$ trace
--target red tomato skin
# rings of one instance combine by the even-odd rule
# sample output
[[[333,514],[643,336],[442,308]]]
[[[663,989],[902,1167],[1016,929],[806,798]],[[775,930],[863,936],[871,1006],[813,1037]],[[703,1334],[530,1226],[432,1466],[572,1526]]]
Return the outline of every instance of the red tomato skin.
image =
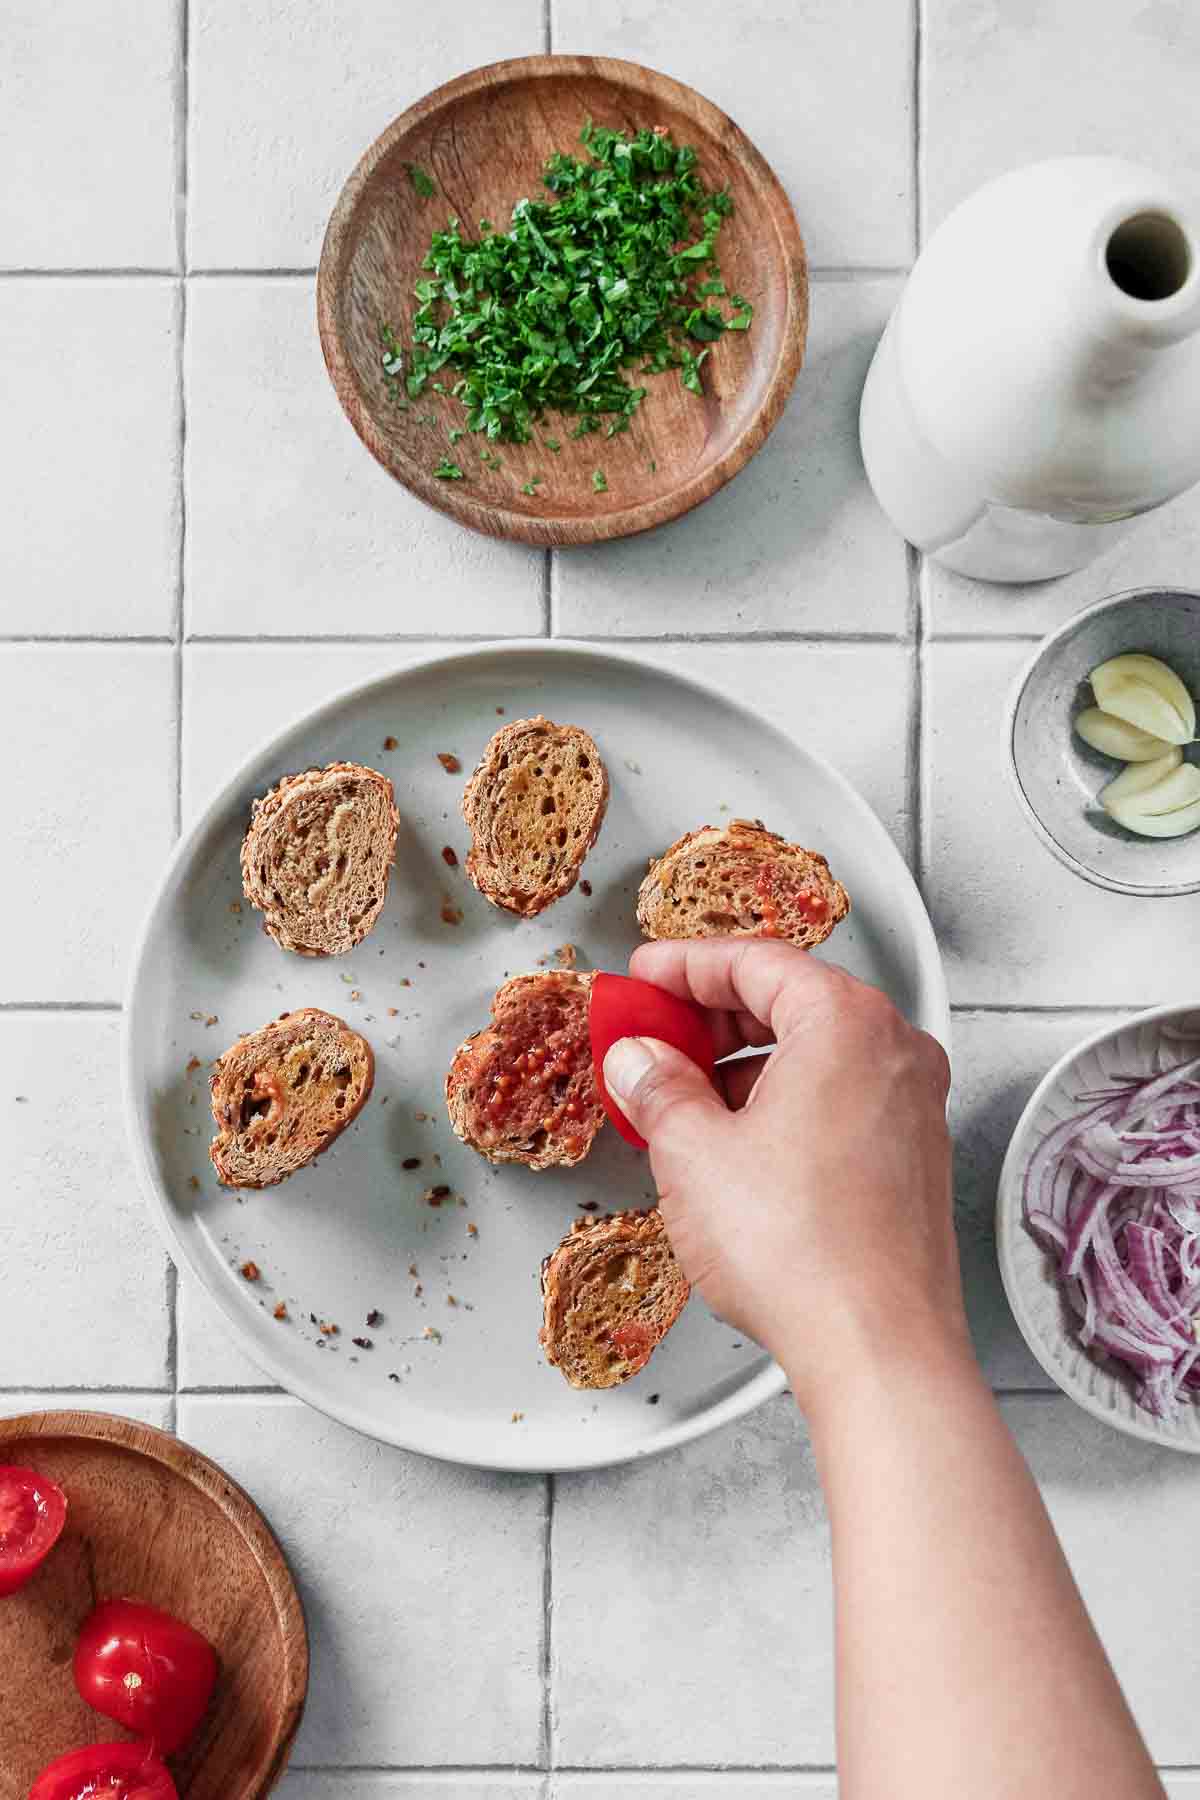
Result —
[[[75,1684],[85,1703],[152,1743],[159,1753],[169,1755],[191,1739],[207,1708],[217,1676],[217,1658],[212,1646],[199,1632],[169,1613],[129,1599],[112,1599],[99,1604],[81,1628],[74,1659]]]
[[[41,1771],[35,1780],[27,1800],[107,1800],[178,1800],[178,1793],[169,1771],[146,1745],[121,1742],[88,1746],[58,1758]]]
[[[57,1542],[66,1522],[68,1504],[65,1493],[52,1481],[31,1468],[0,1464],[0,1598],[15,1592],[30,1580]],[[6,1517],[10,1517],[15,1525],[26,1511],[31,1515],[31,1524],[25,1539],[18,1548],[3,1542]]]
[[[609,1094],[603,1078],[603,1060],[612,1044],[622,1037],[649,1037],[668,1043],[695,1062],[710,1078],[716,1061],[709,1024],[700,1009],[654,985],[631,977],[599,971],[593,978],[589,1007],[589,1025],[595,1080],[607,1115],[622,1137],[633,1146],[644,1151],[648,1145]]]

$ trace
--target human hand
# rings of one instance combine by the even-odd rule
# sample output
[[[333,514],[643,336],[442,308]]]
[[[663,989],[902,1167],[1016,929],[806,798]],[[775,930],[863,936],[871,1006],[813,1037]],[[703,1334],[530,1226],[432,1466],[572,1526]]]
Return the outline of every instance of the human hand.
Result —
[[[720,1058],[743,1048],[778,1045],[771,1053],[718,1066],[716,1090],[691,1060],[655,1039],[621,1039],[603,1064],[607,1087],[648,1143],[664,1221],[682,1268],[715,1312],[762,1343],[787,1369],[802,1405],[864,1345],[922,1331],[967,1342],[952,1214],[950,1143],[944,1115],[950,1068],[935,1039],[911,1027],[883,994],[787,943],[749,939],[708,939],[645,944],[631,957],[631,973],[706,1008]]]

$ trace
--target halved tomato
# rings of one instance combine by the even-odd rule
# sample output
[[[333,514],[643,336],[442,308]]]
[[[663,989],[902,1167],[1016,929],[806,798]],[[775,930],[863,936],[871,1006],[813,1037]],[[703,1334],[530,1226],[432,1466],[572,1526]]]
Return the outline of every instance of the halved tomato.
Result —
[[[0,1596],[11,1594],[28,1582],[54,1546],[63,1530],[67,1514],[67,1500],[61,1489],[48,1478],[27,1467],[0,1465]]]
[[[37,1775],[28,1800],[106,1800],[178,1800],[178,1793],[170,1773],[152,1750],[145,1745],[123,1742],[88,1746],[59,1757]]]
[[[674,1046],[711,1076],[716,1058],[709,1023],[700,1009],[660,988],[636,978],[600,972],[593,977],[589,1009],[589,1028],[596,1083],[606,1112],[619,1133],[636,1148],[644,1149],[648,1146],[607,1091],[603,1076],[603,1060],[612,1044],[624,1037],[650,1037]]]
[[[156,1750],[169,1755],[191,1738],[207,1708],[217,1676],[217,1656],[211,1644],[194,1628],[169,1613],[132,1599],[112,1599],[99,1604],[85,1621],[78,1638],[74,1661],[74,1678],[81,1697],[96,1710],[153,1743]]]

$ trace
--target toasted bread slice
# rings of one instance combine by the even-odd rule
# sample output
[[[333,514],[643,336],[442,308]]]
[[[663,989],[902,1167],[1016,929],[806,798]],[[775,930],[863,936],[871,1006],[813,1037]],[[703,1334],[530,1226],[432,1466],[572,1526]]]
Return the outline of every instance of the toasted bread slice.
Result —
[[[264,915],[265,928],[282,948],[307,956],[345,955],[367,936],[384,905],[399,821],[391,783],[386,776],[358,764],[337,763],[285,777],[275,788],[255,802],[240,855],[245,896]]]
[[[572,1387],[594,1389],[616,1386],[641,1370],[686,1305],[690,1289],[670,1246],[658,1208],[643,1212],[631,1211],[604,1218],[580,1220],[541,1267],[544,1319],[539,1338],[549,1364],[559,1367]]]
[[[221,1184],[260,1189],[285,1179],[317,1157],[358,1116],[372,1089],[375,1062],[369,1043],[340,1019],[315,1007],[288,1013],[237,1041],[216,1063],[211,1080],[211,1106],[218,1133],[209,1150]]]
[[[469,1037],[457,1051],[445,1083],[447,1109],[455,1134],[492,1163],[518,1162],[536,1170],[574,1166],[586,1157],[605,1116],[594,1078],[588,1022],[591,977],[570,971],[551,970],[514,978],[500,987],[492,1003],[492,1024]]]
[[[492,737],[464,792],[461,811],[473,837],[465,866],[472,883],[494,905],[526,917],[538,914],[575,886],[585,856],[596,840],[606,811],[609,787],[607,772],[592,737],[576,725],[561,726],[539,716],[509,723]]]
[[[831,874],[825,856],[786,841],[757,821],[735,820],[722,827],[707,826],[682,837],[657,859],[653,859],[639,890],[636,916],[644,934],[651,939],[685,938],[722,935],[780,938],[809,949],[825,941],[850,910],[850,896]]]

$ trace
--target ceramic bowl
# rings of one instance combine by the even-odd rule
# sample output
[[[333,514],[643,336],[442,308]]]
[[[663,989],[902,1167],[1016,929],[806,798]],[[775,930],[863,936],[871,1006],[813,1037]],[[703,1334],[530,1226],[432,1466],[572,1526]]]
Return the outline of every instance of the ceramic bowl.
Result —
[[[1072,729],[1072,720],[1095,701],[1086,677],[1098,664],[1123,652],[1145,652],[1161,658],[1176,671],[1194,696],[1200,697],[1200,595],[1179,589],[1132,590],[1103,600],[1071,619],[1043,642],[1018,680],[1009,712],[1008,726],[1011,767],[1020,801],[1038,836],[1062,863],[1098,886],[1133,895],[1170,896],[1200,891],[1200,832],[1167,841],[1137,837],[1110,819],[1097,800],[1100,791],[1122,766],[1088,747]],[[1185,754],[1197,761],[1195,748]]]
[[[1200,1455],[1200,1402],[1183,1403],[1175,1420],[1157,1419],[1136,1404],[1133,1380],[1122,1364],[1084,1348],[1079,1342],[1076,1321],[1063,1296],[1054,1259],[1029,1232],[1023,1218],[1023,1187],[1030,1158],[1049,1131],[1078,1112],[1077,1097],[1102,1087],[1113,1073],[1149,1076],[1170,1067],[1200,1050],[1200,1007],[1175,1005],[1155,1008],[1118,1027],[1101,1029],[1054,1065],[1030,1099],[1012,1137],[1001,1173],[996,1214],[996,1236],[1000,1271],[1010,1307],[1030,1351],[1058,1386],[1086,1411],[1129,1436]]]

